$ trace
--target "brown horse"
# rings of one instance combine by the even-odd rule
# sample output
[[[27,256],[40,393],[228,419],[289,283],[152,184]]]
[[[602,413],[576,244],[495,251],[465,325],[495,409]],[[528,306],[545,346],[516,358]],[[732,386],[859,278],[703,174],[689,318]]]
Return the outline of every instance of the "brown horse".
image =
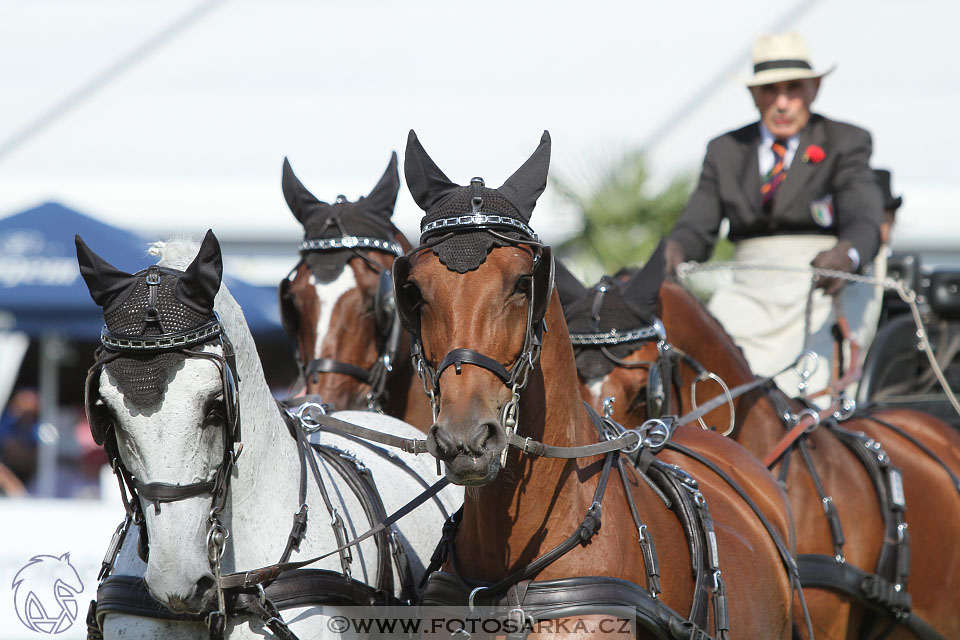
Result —
[[[864,432],[879,442],[902,473],[912,553],[908,587],[912,600],[914,617],[930,623],[943,637],[960,637],[956,590],[960,585],[960,547],[952,543],[960,532],[960,496],[950,472],[931,462],[916,443],[937,451],[952,449],[945,461],[949,470],[959,476],[960,437],[949,426],[932,417],[913,411],[883,411],[841,422],[842,430]],[[877,565],[884,537],[884,524],[870,477],[850,449],[835,436],[839,431],[823,426],[804,436],[808,454],[827,495],[831,497],[845,539],[842,550],[846,563],[872,573]],[[740,350],[701,304],[681,286],[668,281],[660,288],[656,311],[673,345],[734,388],[754,378]],[[800,554],[834,555],[837,551],[820,494],[799,456],[795,455],[787,470],[782,457],[773,468],[774,473],[785,472],[786,487],[797,522],[797,549]],[[779,392],[767,386],[733,400],[735,415],[732,437],[758,456],[766,456],[786,433],[780,415],[785,407],[794,412],[799,409]],[[805,588],[817,637],[842,638],[858,633],[865,637],[883,631],[889,622],[854,599],[830,590]],[[595,403],[608,394],[624,399],[614,415],[628,424],[637,424],[646,419],[648,406],[648,368],[616,366],[600,381],[594,381]],[[677,413],[692,408],[691,385],[701,372],[681,365]],[[621,358],[625,363],[657,359],[656,345],[648,343]],[[706,415],[706,423],[724,429],[730,422],[729,408],[723,406]],[[720,386],[707,380],[696,391],[700,404],[724,391]],[[892,637],[916,637],[901,626],[896,628]],[[897,434],[889,425],[899,428],[916,442]],[[623,292],[639,289],[635,282]],[[673,387],[671,379],[663,384]]]
[[[332,205],[320,201],[300,182],[285,159],[282,184],[287,203],[305,232],[300,261],[279,286],[280,307],[285,329],[296,343],[306,394],[315,394],[337,410],[377,409],[426,430],[431,422],[431,413],[409,359],[410,339],[402,330],[395,313],[390,269],[395,258],[412,248],[405,236],[390,222],[400,183],[395,152],[383,176],[368,196],[351,203],[340,195]]]
[[[653,606],[686,613],[694,607],[691,552],[680,521],[630,463],[623,466],[626,482],[609,481],[605,497],[597,491],[605,481],[607,460],[596,456],[567,459],[526,455],[507,449],[510,434],[560,447],[582,447],[598,443],[597,422],[579,398],[576,364],[559,300],[552,290],[552,256],[527,226],[535,201],[545,186],[550,140],[546,132],[535,154],[499,189],[489,189],[477,178],[467,188],[451,183],[427,155],[411,131],[405,169],[410,192],[426,214],[423,225],[425,245],[394,265],[398,307],[407,329],[418,338],[429,387],[439,404],[439,415],[428,435],[428,448],[444,465],[448,479],[470,487],[459,522],[445,535],[446,571],[435,573],[428,584],[425,603],[466,603],[463,579],[475,587],[469,598],[483,604],[504,603],[527,614],[543,604],[534,597],[550,587],[559,599],[578,586],[593,610],[623,612],[602,585],[628,589],[640,599],[639,585],[651,584],[635,521],[625,503],[634,505],[647,533],[655,537],[663,590]],[[712,515],[729,610],[730,636],[746,638],[785,638],[791,636],[791,585],[774,542],[746,504],[723,480],[683,455],[663,449],[657,456],[658,462],[681,464],[696,480]],[[788,517],[781,493],[769,473],[753,477],[755,488],[781,498],[777,526],[786,529]],[[637,613],[639,636],[665,637],[665,630]],[[729,453],[723,469],[757,463],[744,454]],[[701,433],[705,450],[730,444],[717,434]],[[570,605],[552,617],[583,616],[587,609]],[[602,637],[604,630],[580,625],[577,636]],[[602,507],[602,527],[596,528]]]

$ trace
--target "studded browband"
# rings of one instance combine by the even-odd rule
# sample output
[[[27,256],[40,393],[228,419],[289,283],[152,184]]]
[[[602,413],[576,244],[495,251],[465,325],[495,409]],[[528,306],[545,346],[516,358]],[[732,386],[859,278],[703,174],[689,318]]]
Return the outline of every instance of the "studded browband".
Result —
[[[475,176],[469,183],[473,189],[472,210],[471,214],[441,218],[421,225],[421,243],[441,233],[470,228],[479,230],[492,229],[518,230],[535,242],[539,242],[539,238],[532,228],[520,219],[511,216],[482,211],[483,200],[481,189],[484,185],[484,179]]]
[[[380,250],[392,253],[400,257],[405,253],[398,243],[388,240],[370,237],[344,236],[336,238],[322,239],[306,239],[299,246],[300,252],[363,248]]]

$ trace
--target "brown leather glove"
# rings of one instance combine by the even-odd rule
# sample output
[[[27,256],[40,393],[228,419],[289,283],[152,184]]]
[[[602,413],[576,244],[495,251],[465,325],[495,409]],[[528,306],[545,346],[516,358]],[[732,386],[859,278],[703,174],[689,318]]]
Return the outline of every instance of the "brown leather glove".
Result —
[[[854,266],[849,254],[849,249],[853,247],[849,241],[839,240],[833,248],[819,253],[811,262],[811,266],[817,268],[840,271],[851,273],[854,271]],[[849,282],[845,280],[820,276],[817,281],[815,287],[824,289],[828,295],[835,295]]]
[[[665,249],[665,258],[667,274],[671,276],[676,276],[676,272],[677,266],[686,260],[684,247],[678,242],[671,239],[667,239]]]

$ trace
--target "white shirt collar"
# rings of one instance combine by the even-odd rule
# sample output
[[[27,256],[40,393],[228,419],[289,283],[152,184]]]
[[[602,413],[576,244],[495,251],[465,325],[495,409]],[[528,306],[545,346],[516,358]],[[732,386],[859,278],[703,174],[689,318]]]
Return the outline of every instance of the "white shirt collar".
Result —
[[[776,139],[761,120],[760,124],[761,146],[769,149]],[[799,146],[800,136],[800,131],[787,139],[787,147],[790,152],[795,152]]]

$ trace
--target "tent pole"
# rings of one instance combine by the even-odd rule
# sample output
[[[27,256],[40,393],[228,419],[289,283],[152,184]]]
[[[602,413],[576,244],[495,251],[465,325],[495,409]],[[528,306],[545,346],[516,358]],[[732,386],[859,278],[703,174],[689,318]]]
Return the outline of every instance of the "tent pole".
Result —
[[[63,340],[55,334],[46,334],[40,338],[39,369],[40,417],[37,480],[37,496],[47,498],[55,497],[56,485],[59,432],[57,422],[59,403],[59,367],[65,353],[65,346]]]

